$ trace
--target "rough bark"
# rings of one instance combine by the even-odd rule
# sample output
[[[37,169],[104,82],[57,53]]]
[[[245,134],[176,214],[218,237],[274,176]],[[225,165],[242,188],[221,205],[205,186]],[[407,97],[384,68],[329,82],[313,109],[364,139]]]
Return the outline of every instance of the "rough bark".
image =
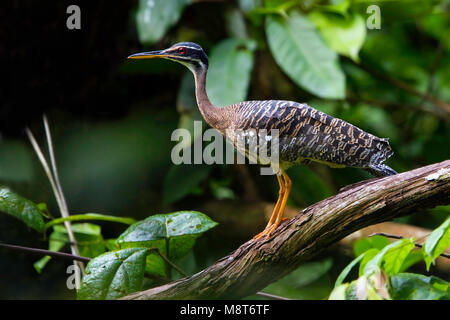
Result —
[[[251,240],[245,243],[232,253],[197,274],[165,285],[129,295],[124,299],[237,299],[251,295],[297,268],[301,264],[309,260],[334,243],[355,231],[365,227],[391,219],[397,216],[409,214],[419,209],[431,208],[438,205],[450,204],[450,159],[446,161],[385,178],[373,179],[347,187],[336,195],[319,202],[305,209],[297,216],[284,222],[269,239]]]

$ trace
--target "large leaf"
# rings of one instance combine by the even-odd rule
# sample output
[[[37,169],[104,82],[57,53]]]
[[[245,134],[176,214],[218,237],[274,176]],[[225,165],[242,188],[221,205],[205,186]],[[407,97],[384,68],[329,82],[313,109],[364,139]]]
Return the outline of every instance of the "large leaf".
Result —
[[[194,211],[180,211],[174,213],[153,215],[132,225],[118,237],[118,244],[129,242],[145,242],[155,240],[159,240],[178,236],[200,234],[212,228],[218,224],[213,221],[207,216],[202,213]]]
[[[390,277],[392,297],[397,300],[427,300],[450,299],[450,283],[433,276],[428,277],[419,274],[405,273],[400,273]]]
[[[45,231],[45,226],[42,214],[37,205],[31,201],[13,192],[7,187],[0,187],[0,211],[4,212],[13,216],[23,221],[25,224],[39,232]]]
[[[136,21],[138,34],[140,42],[147,45],[151,44],[161,39],[169,28],[175,24],[179,19],[186,5],[192,1],[190,0],[140,0],[136,15]]]
[[[316,10],[308,14],[308,19],[313,22],[320,32],[324,40],[328,45],[331,48],[338,53],[347,56],[356,61],[359,61],[358,53],[364,42],[366,35],[366,27],[364,19],[361,15],[356,14],[345,17],[334,14],[330,14],[324,13],[318,10]]]
[[[450,217],[429,235],[423,247],[424,258],[427,266],[428,271],[432,262],[433,264],[435,259],[441,254],[442,254],[447,247],[450,246]]]
[[[209,60],[209,69],[207,77],[207,93],[212,103],[218,106],[224,106],[242,101],[246,99],[250,79],[250,75],[253,65],[253,51],[256,43],[252,40],[238,39],[231,38],[222,41],[212,49]]]
[[[389,275],[395,274],[399,272],[404,262],[408,255],[415,245],[414,241],[411,237],[410,239],[402,239],[394,242],[390,244],[385,247],[368,262],[364,268],[364,275],[369,276],[381,268]]]
[[[181,211],[173,213],[153,215],[142,221],[138,222],[131,226],[120,235],[117,240],[118,245],[122,248],[131,247],[139,247],[156,248],[162,254],[172,261],[182,258],[191,250],[195,243],[196,238],[204,232],[218,224],[202,213],[193,211]],[[158,253],[152,252],[147,256],[147,262],[146,271],[150,273],[162,276],[168,276],[165,264],[165,262]]]
[[[90,299],[116,299],[131,293],[141,290],[144,275],[146,258],[149,250],[146,248],[128,248],[121,250],[108,252],[97,257],[90,261],[86,269],[86,274],[83,278],[81,287],[76,298],[85,300]]]
[[[299,12],[293,11],[288,18],[277,16],[268,16],[266,22],[266,32],[270,49],[277,63],[288,76],[301,87],[320,97],[327,98],[336,98],[340,99],[345,97],[345,77],[338,63],[338,58],[336,53],[326,45],[313,25]]]

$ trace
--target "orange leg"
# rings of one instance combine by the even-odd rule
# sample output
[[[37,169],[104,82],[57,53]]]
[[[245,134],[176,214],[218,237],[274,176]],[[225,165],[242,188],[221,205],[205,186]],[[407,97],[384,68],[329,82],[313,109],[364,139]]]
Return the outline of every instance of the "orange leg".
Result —
[[[292,182],[288,175],[284,172],[283,171],[283,175],[285,182],[285,186],[286,190],[277,216],[275,221],[270,228],[270,230],[268,230],[267,235],[266,237],[269,238],[272,232],[278,228],[278,227],[284,219],[282,219],[285,209],[288,198],[291,190],[292,184]]]
[[[283,172],[282,174],[284,178],[284,183],[280,176],[277,176],[280,186],[279,198],[278,199],[274,210],[268,224],[264,230],[253,238],[256,240],[264,236],[267,238],[269,238],[272,232],[277,229],[277,228],[281,223],[284,220],[282,219],[291,188],[292,184],[291,180],[287,174]]]
[[[265,229],[260,233],[253,237],[256,240],[266,235],[267,235],[267,231],[270,230],[271,227],[275,221],[278,215],[279,210],[285,193],[285,185],[280,175],[277,175],[277,177],[279,185],[279,195],[275,207],[273,211],[270,219]]]

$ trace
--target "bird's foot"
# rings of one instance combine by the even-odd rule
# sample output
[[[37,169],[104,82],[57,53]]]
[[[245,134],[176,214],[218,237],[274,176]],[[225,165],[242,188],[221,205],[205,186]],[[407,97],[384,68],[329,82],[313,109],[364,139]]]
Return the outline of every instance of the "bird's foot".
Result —
[[[282,218],[280,222],[278,223],[279,224],[275,223],[266,227],[262,232],[258,234],[253,237],[254,240],[257,240],[265,236],[267,240],[268,239],[269,239],[272,232],[276,230],[281,223],[287,220],[289,220],[289,218]]]
[[[262,232],[253,237],[254,240],[257,240],[263,237],[266,237],[266,239],[269,239],[273,231],[277,229],[277,227],[281,224],[279,223],[277,224],[275,223],[270,226],[266,227]]]

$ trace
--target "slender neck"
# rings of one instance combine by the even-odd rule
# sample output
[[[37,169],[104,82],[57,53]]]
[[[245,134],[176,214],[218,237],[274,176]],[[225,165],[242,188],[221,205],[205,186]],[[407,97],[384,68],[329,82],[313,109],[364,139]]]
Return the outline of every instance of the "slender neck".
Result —
[[[222,117],[221,116],[221,109],[214,106],[210,101],[206,92],[206,82],[207,68],[201,68],[193,71],[195,79],[196,97],[198,106],[201,113],[206,122],[212,127],[217,128],[221,125],[220,121]]]

